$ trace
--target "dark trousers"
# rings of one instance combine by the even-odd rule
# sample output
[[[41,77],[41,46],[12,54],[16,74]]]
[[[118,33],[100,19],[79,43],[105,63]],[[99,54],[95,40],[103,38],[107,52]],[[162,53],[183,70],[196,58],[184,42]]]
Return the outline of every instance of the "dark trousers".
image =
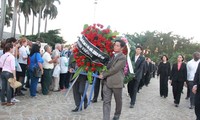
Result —
[[[174,98],[174,102],[175,104],[179,104],[180,103],[181,93],[183,89],[184,82],[180,81],[172,81],[172,89]]]
[[[59,83],[60,89],[69,88],[69,79],[67,79],[68,75],[68,73],[61,73],[60,75],[60,79]]]
[[[96,81],[94,88],[94,95],[93,100],[97,100],[99,95],[100,83],[101,85],[101,97],[103,100],[103,84],[102,80],[101,80],[97,78]]]
[[[137,91],[138,91],[139,83],[141,81],[137,81],[136,79],[131,80],[128,84],[128,92],[130,96],[131,100],[131,103],[130,104],[134,105],[136,101]]]
[[[27,69],[27,79],[25,85],[26,88],[30,88],[30,74],[29,76],[30,72],[29,74],[29,69]]]
[[[167,97],[168,95],[168,76],[160,76],[160,94],[161,98],[162,96]]]
[[[195,95],[195,112],[197,119],[195,120],[200,120],[200,85],[198,85],[197,92]]]
[[[52,82],[52,69],[44,69],[44,73],[42,77],[41,83],[42,91],[43,95],[47,95],[49,92],[49,88]]]
[[[190,105],[193,106],[194,106],[195,96],[195,95],[192,91],[193,85],[194,87],[194,82],[192,81],[188,81],[188,85],[190,93]]]
[[[12,93],[10,85],[8,81],[9,78],[13,78],[13,74],[5,71],[4,70],[1,74],[2,83],[1,96],[1,102],[6,102],[11,102],[11,99]],[[5,97],[7,97],[7,101],[5,99]]]
[[[191,90],[190,92],[189,85],[189,81],[186,81],[187,87],[187,93],[186,98],[189,98],[190,96]]]
[[[144,83],[147,87],[150,82],[151,76],[150,72],[147,72],[145,76],[145,80]]]
[[[87,77],[83,75],[80,75],[76,82],[74,83],[73,87],[73,91],[74,99],[76,107],[79,107],[82,97],[84,93],[86,81]],[[87,105],[87,95],[84,100],[84,105]]]
[[[144,75],[140,81],[138,89],[138,93],[139,92],[140,88],[141,90],[144,85],[145,77]]]

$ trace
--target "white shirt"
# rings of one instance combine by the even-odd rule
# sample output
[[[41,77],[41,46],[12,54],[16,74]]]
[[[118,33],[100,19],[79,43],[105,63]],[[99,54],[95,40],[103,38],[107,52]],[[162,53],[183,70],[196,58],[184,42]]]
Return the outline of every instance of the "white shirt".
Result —
[[[200,60],[196,61],[193,59],[191,60],[187,63],[187,80],[189,81],[193,81],[194,79],[195,74],[199,63],[200,61]]]
[[[62,57],[60,57],[60,69],[61,67],[60,71],[61,69],[60,73],[67,73],[68,72],[68,68],[69,58],[67,58],[64,56]]]
[[[44,61],[43,66],[44,69],[53,69],[54,65],[55,64],[51,63],[48,62],[52,60],[51,55],[47,52],[45,52],[42,57]]]
[[[53,50],[52,54],[52,58],[54,58],[58,56],[60,57],[60,51],[58,49],[54,49],[56,50]],[[59,60],[56,62],[59,63]]]
[[[136,55],[138,56],[135,56],[135,64],[136,62],[140,55]]]
[[[30,51],[29,46],[26,46],[26,51],[28,55],[30,55]]]
[[[23,59],[23,58],[27,58],[28,57],[27,50],[25,46],[23,46],[19,48],[19,55],[18,62],[23,64],[27,64],[27,59]]]

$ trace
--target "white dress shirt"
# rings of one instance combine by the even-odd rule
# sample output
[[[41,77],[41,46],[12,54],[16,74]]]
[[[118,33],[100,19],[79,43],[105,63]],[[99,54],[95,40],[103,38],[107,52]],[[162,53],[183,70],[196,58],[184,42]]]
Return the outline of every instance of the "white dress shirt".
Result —
[[[135,64],[136,62],[140,55],[136,55],[138,56],[135,56]]]
[[[189,81],[193,81],[194,79],[195,74],[199,63],[200,61],[200,60],[196,61],[193,59],[191,60],[187,63],[187,80]]]
[[[27,64],[27,59],[23,59],[28,57],[27,50],[25,46],[21,46],[19,49],[19,55],[18,62],[23,64]]]

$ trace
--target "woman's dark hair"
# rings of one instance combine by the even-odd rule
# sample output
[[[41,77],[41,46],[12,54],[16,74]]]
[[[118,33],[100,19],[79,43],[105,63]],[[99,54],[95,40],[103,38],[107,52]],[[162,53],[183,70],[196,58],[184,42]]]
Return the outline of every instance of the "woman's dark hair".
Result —
[[[167,62],[168,60],[168,59],[167,55],[163,55],[161,58],[162,61],[164,56],[165,57],[166,57]]]
[[[126,43],[122,40],[118,39],[114,41],[116,42],[114,43],[119,42],[121,47],[125,47]]]
[[[40,46],[37,44],[33,44],[31,49],[30,56],[31,56],[35,53],[39,53],[40,51]]]
[[[6,43],[14,43],[18,40],[16,38],[12,37],[7,39],[6,38]]]
[[[181,54],[177,55],[182,57],[182,61],[184,61],[184,56]]]
[[[4,53],[10,51],[11,48],[13,48],[13,44],[11,43],[7,43],[5,46],[3,51]]]

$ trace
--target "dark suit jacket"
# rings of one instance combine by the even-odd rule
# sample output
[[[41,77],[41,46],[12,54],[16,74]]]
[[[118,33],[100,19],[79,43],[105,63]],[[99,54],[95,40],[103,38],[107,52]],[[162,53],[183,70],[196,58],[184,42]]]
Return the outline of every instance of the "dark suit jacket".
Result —
[[[142,79],[143,71],[145,63],[145,58],[141,55],[140,55],[134,65],[134,68],[135,78],[138,82],[139,81]],[[134,57],[135,59],[135,56]]]
[[[199,86],[200,88],[200,64],[199,62],[198,67],[195,74],[194,81],[194,85],[197,85],[199,90],[200,90]]]
[[[174,81],[178,81],[183,82],[187,80],[187,71],[186,64],[184,63],[181,64],[180,70],[178,70],[178,66],[177,63],[175,64],[173,64],[170,77],[170,80]]]
[[[126,62],[126,56],[122,53],[118,53],[117,56],[116,55],[112,61],[112,59],[109,61],[107,66],[108,70],[109,71],[104,71],[103,74],[103,78],[106,78],[106,82],[105,80],[104,84],[108,84],[106,85],[110,88],[123,88],[124,75],[124,69]]]

